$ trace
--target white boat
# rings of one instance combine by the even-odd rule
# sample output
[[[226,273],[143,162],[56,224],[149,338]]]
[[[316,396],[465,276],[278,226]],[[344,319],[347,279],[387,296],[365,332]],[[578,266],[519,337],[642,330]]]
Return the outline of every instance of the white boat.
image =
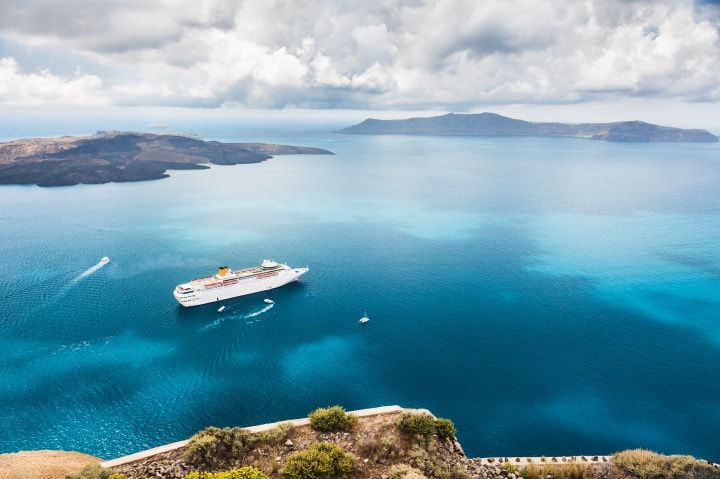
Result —
[[[199,278],[179,285],[174,290],[173,295],[182,306],[187,307],[223,301],[228,299],[274,289],[297,280],[304,274],[309,271],[309,267],[301,268],[292,268],[286,264],[281,264],[274,261],[264,260],[260,266],[252,267],[234,271],[226,266],[220,267],[217,273],[211,276]]]
[[[265,298],[264,301],[267,304],[274,304],[274,301],[268,298]]]
[[[226,306],[222,305],[224,306],[222,306],[217,310],[219,313],[223,312],[226,308]]]
[[[368,322],[370,320],[366,313],[361,319],[360,317],[359,323],[364,324]]]
[[[109,263],[110,262],[110,258],[106,256],[105,256],[101,258],[100,263],[104,265]]]

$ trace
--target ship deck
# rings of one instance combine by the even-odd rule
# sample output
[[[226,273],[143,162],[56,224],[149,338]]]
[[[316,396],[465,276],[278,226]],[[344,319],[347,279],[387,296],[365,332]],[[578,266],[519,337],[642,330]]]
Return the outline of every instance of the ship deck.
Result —
[[[264,268],[257,266],[232,271],[221,279],[214,275],[194,279],[183,284],[194,287],[205,287],[217,283],[223,283],[231,280],[235,280],[252,276],[264,273],[281,271],[284,269],[284,265],[279,265],[272,268]]]

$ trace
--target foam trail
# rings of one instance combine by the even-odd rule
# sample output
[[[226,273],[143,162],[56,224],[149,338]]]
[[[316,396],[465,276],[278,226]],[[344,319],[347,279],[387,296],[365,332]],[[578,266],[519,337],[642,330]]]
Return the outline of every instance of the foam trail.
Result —
[[[102,268],[106,264],[108,264],[101,261],[86,270],[72,280],[72,284],[76,283],[81,280],[93,274]]]
[[[274,304],[269,304],[259,310],[245,315],[237,316],[232,316],[224,315],[221,317],[201,328],[200,331],[203,331],[209,329],[214,328],[218,326],[227,320],[234,319],[248,319],[256,317],[268,311],[274,307]],[[247,322],[246,324],[252,324],[253,322],[257,322],[260,320],[256,320]],[[226,310],[223,312],[227,312],[227,308]]]
[[[261,309],[261,310],[251,313],[245,316],[244,319],[247,319],[255,317],[260,315],[266,312],[274,307],[274,304],[269,304]]]

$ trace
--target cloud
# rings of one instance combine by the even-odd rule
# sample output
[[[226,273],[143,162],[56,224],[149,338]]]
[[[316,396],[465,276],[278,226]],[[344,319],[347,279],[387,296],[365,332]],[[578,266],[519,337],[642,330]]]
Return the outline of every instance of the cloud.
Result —
[[[83,1],[11,0],[0,18],[0,37],[12,38],[12,43],[34,51],[62,47],[83,61],[85,73],[61,79],[47,71],[23,74],[17,61],[6,57],[2,72],[11,79],[0,84],[0,103],[54,103],[67,101],[71,90],[83,101],[135,105],[217,106],[343,108],[471,109],[489,103],[563,103],[601,101],[606,98],[650,97],[712,102],[720,101],[720,16],[717,2],[682,0],[588,0],[580,3],[555,0],[385,0],[359,4],[346,0],[192,1],[142,0],[97,2]],[[12,49],[5,48],[3,55],[13,57]]]
[[[65,79],[54,75],[48,70],[43,70],[38,73],[22,73],[20,67],[14,59],[6,57],[0,59],[0,103],[11,105],[73,104],[78,105],[98,105],[105,104],[109,101],[102,92],[102,81],[98,76],[84,74],[77,70],[73,78]]]

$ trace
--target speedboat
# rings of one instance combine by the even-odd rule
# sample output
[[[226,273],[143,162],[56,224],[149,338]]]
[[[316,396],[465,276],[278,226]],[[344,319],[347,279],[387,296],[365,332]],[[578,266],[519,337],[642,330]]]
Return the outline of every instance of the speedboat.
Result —
[[[220,313],[222,312],[227,308],[224,305],[222,306],[218,309],[219,314]]]
[[[366,313],[362,318],[360,318],[359,322],[360,324],[364,324],[368,322],[370,320]]]
[[[269,304],[274,304],[274,301],[268,298],[265,298],[264,301],[264,303]]]
[[[106,256],[105,256],[101,258],[100,263],[104,265],[109,263],[110,262],[110,258]]]

